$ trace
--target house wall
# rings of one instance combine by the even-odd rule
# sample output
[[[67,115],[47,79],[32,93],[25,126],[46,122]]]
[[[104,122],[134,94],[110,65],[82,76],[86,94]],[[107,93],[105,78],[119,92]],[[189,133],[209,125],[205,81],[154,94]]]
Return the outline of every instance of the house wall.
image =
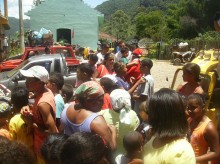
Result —
[[[31,30],[39,31],[43,27],[53,32],[53,38],[56,42],[57,35],[56,31],[60,28],[67,28],[73,30],[74,28],[74,38],[71,39],[72,44],[79,44],[82,46],[90,47],[93,49],[97,48],[98,37],[99,25],[99,21],[98,17],[103,17],[103,15],[91,8],[85,4],[80,0],[47,0],[27,13],[30,17],[30,22]]]

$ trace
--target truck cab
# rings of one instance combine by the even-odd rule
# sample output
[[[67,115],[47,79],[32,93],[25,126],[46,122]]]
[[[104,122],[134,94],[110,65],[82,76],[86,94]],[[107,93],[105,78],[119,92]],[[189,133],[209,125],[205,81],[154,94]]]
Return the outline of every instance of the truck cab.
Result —
[[[25,48],[25,52],[21,55],[16,56],[18,57],[9,58],[8,60],[4,61],[0,64],[0,72],[8,71],[14,68],[15,68],[24,61],[33,56],[38,56],[44,54],[45,54],[45,46],[37,46],[35,47],[27,47]],[[71,46],[58,46],[54,45],[49,47],[51,55],[52,54],[64,54],[67,64],[68,65],[77,65],[79,64],[79,60],[77,59],[76,58],[73,50]]]
[[[63,55],[59,54],[54,54],[52,55],[47,55],[35,56],[28,59],[21,63],[20,65],[13,69],[9,71],[3,72],[0,73],[0,83],[7,87],[10,90],[17,86],[25,86],[25,77],[22,76],[20,72],[20,70],[26,70],[36,65],[39,65],[45,67],[49,73],[56,72],[57,72],[61,73],[64,77],[64,82],[72,85],[75,86],[76,78],[76,71],[70,71],[66,63],[65,58]]]

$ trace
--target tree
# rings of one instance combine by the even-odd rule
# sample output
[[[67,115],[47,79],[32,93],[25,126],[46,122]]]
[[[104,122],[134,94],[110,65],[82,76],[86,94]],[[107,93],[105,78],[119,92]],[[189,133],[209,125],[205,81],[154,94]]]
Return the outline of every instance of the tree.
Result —
[[[130,17],[121,10],[116,11],[114,14],[111,15],[109,22],[109,26],[110,28],[108,29],[112,31],[108,31],[114,36],[118,38],[117,39],[125,40],[125,39],[129,38],[129,35],[130,37],[132,33],[131,32],[131,26]]]
[[[160,41],[165,38],[168,38],[169,31],[166,24],[165,19],[163,12],[159,11],[154,11],[147,13],[149,14],[143,13],[138,14],[135,18],[135,22],[136,26],[137,35],[141,38],[149,37],[155,41]]]

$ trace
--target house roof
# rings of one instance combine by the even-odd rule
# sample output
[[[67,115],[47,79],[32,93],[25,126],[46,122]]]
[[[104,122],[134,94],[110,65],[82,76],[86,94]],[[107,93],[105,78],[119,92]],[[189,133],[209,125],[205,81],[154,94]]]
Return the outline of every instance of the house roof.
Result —
[[[116,40],[118,39],[113,36],[109,34],[102,32],[100,32],[99,35],[99,39],[105,39],[113,41],[111,42],[118,41]]]

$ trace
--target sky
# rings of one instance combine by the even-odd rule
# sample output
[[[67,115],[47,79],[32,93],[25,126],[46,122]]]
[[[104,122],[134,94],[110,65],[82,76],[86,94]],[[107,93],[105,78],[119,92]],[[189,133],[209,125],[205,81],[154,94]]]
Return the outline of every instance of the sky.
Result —
[[[8,0],[8,13],[9,17],[14,17],[18,18],[19,16],[18,1],[20,0]],[[31,9],[33,4],[33,0],[22,0],[23,12],[24,13]],[[83,0],[84,2],[93,8],[105,1],[107,0]],[[23,18],[25,19],[27,19],[30,18],[24,15]],[[1,3],[2,0],[0,0]]]

